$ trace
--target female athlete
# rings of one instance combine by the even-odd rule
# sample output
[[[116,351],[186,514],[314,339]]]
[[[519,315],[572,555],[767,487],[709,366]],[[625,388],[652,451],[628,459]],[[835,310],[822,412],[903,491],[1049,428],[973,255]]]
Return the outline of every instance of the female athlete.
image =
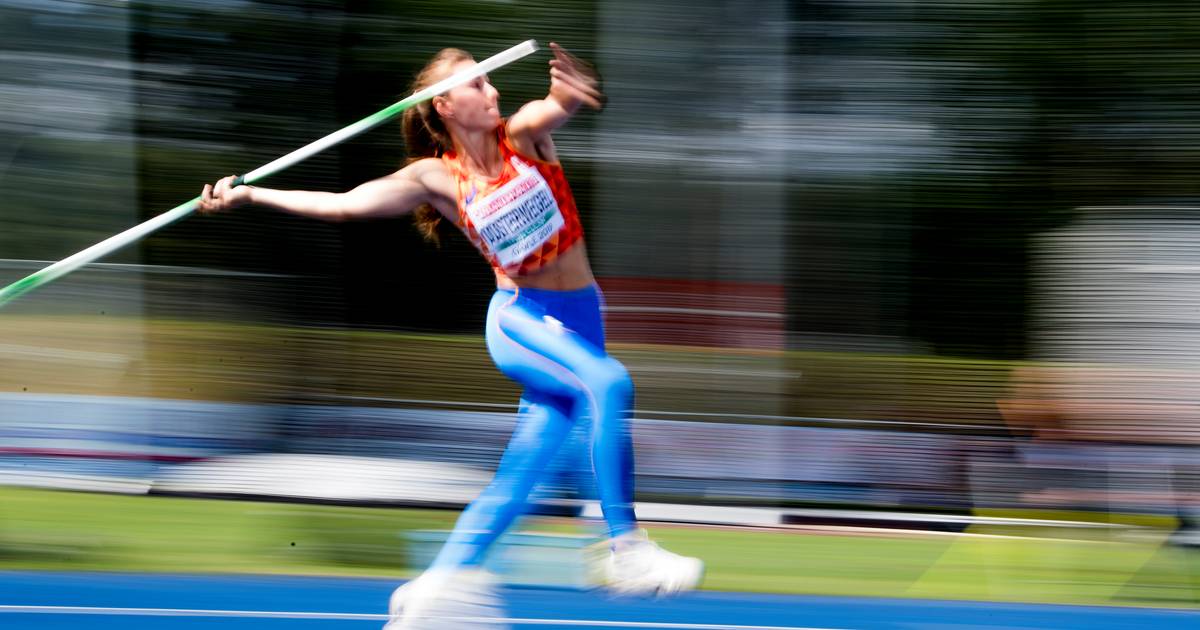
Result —
[[[633,507],[632,446],[627,414],[632,405],[633,386],[625,367],[606,354],[601,312],[601,295],[589,266],[580,219],[550,134],[583,106],[599,109],[605,99],[590,67],[551,42],[549,94],[543,99],[529,102],[505,120],[500,114],[497,91],[485,75],[405,111],[403,125],[409,157],[406,167],[343,193],[277,190],[253,186],[232,186],[233,176],[203,187],[199,208],[206,213],[252,204],[331,221],[415,214],[418,227],[432,239],[441,220],[457,226],[492,265],[498,283],[486,319],[486,346],[500,371],[524,386],[518,424],[490,485],[467,507],[430,569],[392,594],[389,628],[415,628],[420,620],[454,608],[444,600],[468,600],[488,590],[486,574],[480,568],[489,546],[525,511],[529,494],[576,423],[590,421],[591,460],[596,489],[611,540],[602,563],[604,584],[616,593],[665,595],[695,588],[704,573],[701,561],[663,551],[637,527]],[[467,52],[450,48],[440,51],[416,77],[413,92],[476,64]]]

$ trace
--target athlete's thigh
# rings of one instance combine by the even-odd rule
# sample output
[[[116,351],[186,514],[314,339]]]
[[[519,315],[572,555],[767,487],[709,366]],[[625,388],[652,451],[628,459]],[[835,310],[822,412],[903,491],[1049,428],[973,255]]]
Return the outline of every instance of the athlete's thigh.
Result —
[[[522,304],[515,300],[489,312],[487,336],[489,350],[501,371],[530,389],[545,392],[552,395],[578,397],[587,387],[586,381],[609,367],[612,361],[604,352],[578,334],[551,318],[544,317],[537,308]]]

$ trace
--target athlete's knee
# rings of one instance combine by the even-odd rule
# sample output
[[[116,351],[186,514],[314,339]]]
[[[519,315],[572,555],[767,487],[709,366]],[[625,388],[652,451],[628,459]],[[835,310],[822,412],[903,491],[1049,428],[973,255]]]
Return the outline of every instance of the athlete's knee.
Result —
[[[594,374],[593,380],[597,393],[607,397],[617,397],[623,399],[631,399],[633,394],[633,382],[627,370],[620,362],[608,356]]]

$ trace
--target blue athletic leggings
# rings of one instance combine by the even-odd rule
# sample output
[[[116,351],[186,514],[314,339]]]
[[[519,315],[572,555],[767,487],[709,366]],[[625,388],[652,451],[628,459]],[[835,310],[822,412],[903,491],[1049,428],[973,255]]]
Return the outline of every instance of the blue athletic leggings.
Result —
[[[497,291],[490,302],[486,331],[487,347],[499,370],[525,387],[520,404],[518,424],[491,483],[460,517],[455,528],[433,564],[435,569],[482,564],[488,547],[525,511],[530,490],[548,473],[551,462],[577,422],[590,421],[591,464],[601,508],[611,536],[618,536],[637,528],[633,508],[633,459],[627,412],[632,407],[633,385],[625,367],[605,353],[600,291],[595,285],[571,291],[525,289]]]

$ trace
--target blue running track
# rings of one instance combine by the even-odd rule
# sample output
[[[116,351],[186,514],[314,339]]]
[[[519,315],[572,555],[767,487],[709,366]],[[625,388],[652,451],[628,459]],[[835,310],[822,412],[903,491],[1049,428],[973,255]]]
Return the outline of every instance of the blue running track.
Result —
[[[208,575],[165,575],[104,573],[0,572],[0,628],[5,630],[79,628],[137,630],[271,630],[285,628],[300,630],[364,630],[382,627],[387,597],[397,583],[378,579]],[[599,593],[521,588],[504,590],[513,630],[568,628],[581,630],[624,628],[684,630],[916,629],[947,630],[974,628],[997,629],[1113,630],[1120,629],[1200,629],[1200,612],[1168,609],[1012,604],[904,599],[792,596],[739,593],[702,592],[670,600],[611,599]]]

